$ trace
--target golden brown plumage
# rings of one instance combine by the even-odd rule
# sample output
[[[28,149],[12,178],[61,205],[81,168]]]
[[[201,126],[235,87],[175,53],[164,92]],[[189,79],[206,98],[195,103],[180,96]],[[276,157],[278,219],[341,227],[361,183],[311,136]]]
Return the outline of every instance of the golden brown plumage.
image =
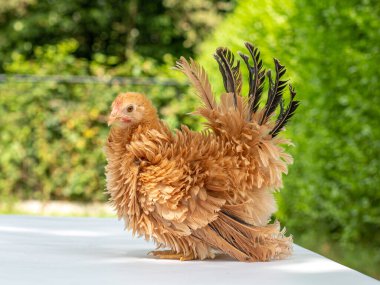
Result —
[[[262,111],[253,110],[254,97],[260,97],[262,91],[255,77],[261,69],[252,45],[246,44],[254,60],[254,67],[242,56],[251,70],[249,101],[241,97],[241,76],[238,63],[236,67],[228,49],[218,49],[216,55],[224,80],[227,93],[222,95],[220,104],[216,104],[205,70],[193,61],[187,62],[183,57],[178,61],[177,68],[187,75],[205,105],[197,111],[208,120],[208,129],[202,133],[194,132],[183,126],[173,134],[158,117],[155,108],[144,95],[136,93],[120,94],[113,103],[109,123],[111,128],[106,146],[107,164],[106,171],[108,192],[119,217],[125,220],[126,228],[155,241],[159,248],[170,248],[165,251],[156,251],[152,253],[162,258],[177,258],[182,260],[212,258],[216,251],[222,251],[241,261],[263,261],[287,257],[291,253],[292,239],[285,236],[278,223],[269,224],[270,217],[276,209],[273,191],[282,187],[282,174],[287,172],[287,165],[293,161],[280,145],[290,143],[275,136],[297,108],[298,102],[292,100],[285,111],[277,96],[282,83],[280,75],[270,87],[268,102]],[[281,105],[281,112],[276,122],[269,121],[275,101]]]

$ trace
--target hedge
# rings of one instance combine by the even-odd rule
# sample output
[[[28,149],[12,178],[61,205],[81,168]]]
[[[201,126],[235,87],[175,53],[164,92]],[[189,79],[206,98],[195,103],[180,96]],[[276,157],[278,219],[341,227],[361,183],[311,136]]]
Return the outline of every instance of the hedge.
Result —
[[[278,197],[279,209],[277,215],[295,236],[295,241],[323,251],[324,239],[341,246],[343,256],[351,253],[353,257],[349,264],[379,277],[380,259],[380,130],[380,86],[379,73],[380,52],[379,48],[380,36],[380,5],[378,1],[342,1],[334,0],[322,1],[312,0],[240,1],[234,12],[218,27],[213,35],[201,47],[200,61],[205,62],[208,70],[215,69],[216,65],[211,55],[216,46],[221,45],[245,52],[243,40],[251,41],[261,50],[265,66],[273,69],[272,55],[288,67],[288,76],[295,85],[301,105],[285,133],[296,144],[290,151],[296,161],[285,179],[285,187]],[[222,89],[221,80],[216,73],[213,78],[217,91]],[[364,249],[367,253],[366,260],[362,260]]]

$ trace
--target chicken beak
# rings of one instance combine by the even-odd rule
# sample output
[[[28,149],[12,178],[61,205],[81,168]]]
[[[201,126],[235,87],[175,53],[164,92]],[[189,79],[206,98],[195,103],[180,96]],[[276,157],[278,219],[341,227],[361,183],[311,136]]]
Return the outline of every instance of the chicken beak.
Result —
[[[110,115],[107,124],[108,122],[108,126],[110,126],[114,123],[117,118],[118,117],[116,117],[112,115]]]

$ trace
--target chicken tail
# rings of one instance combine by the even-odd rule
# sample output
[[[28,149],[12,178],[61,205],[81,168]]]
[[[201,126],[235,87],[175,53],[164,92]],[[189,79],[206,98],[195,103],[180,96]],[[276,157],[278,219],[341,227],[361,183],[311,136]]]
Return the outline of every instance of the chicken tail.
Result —
[[[263,63],[258,48],[246,41],[245,45],[250,54],[248,55],[239,52],[240,57],[242,58],[248,70],[248,81],[249,85],[247,98],[242,96],[242,74],[240,70],[240,61],[235,59],[233,52],[229,49],[225,47],[221,47],[216,50],[214,57],[218,63],[219,69],[223,79],[224,86],[226,93],[222,94],[221,103],[217,105],[208,77],[204,68],[191,59],[189,63],[183,56],[178,60],[175,68],[185,74],[196,89],[197,93],[204,103],[204,107],[199,109],[197,113],[204,117],[208,120],[208,124],[215,131],[222,128],[229,133],[239,126],[236,121],[242,120],[245,123],[254,123],[265,128],[265,132],[273,138],[277,136],[284,128],[295,112],[299,105],[299,101],[294,100],[296,95],[295,89],[284,78],[286,71],[285,66],[280,64],[279,60],[274,59],[275,70],[273,79],[271,70],[266,71],[263,67]],[[262,109],[260,109],[260,103],[263,96],[264,87],[266,78],[268,79],[268,92],[266,102]],[[290,101],[285,108],[283,96],[287,87],[289,87],[290,97]],[[277,118],[272,120],[276,112],[278,113]],[[224,118],[228,122],[223,124]],[[275,111],[279,108],[279,112]]]
[[[259,261],[267,261],[275,259],[283,259],[290,255],[292,250],[292,236],[285,237],[285,229],[281,230],[279,222],[272,223],[265,226],[255,226],[248,224],[236,217],[230,215],[222,211],[218,219],[210,224],[206,227],[196,232],[196,236],[204,241],[214,248],[221,250],[237,260],[250,262]]]

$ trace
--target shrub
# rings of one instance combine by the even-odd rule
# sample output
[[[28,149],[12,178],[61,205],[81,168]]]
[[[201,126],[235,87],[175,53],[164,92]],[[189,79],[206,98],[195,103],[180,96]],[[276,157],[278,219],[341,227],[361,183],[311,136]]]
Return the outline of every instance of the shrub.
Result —
[[[148,94],[171,127],[177,127],[181,122],[197,127],[197,119],[185,114],[194,109],[197,97],[187,95],[185,85],[178,83],[174,85],[163,85],[164,80],[156,79],[154,85],[145,85],[137,78],[130,83],[137,83],[141,85],[91,83],[77,84],[63,81],[31,82],[21,82],[10,79],[0,85],[0,143],[1,147],[0,160],[0,193],[2,200],[10,197],[47,199],[62,199],[88,201],[105,200],[104,170],[105,160],[102,150],[108,131],[106,120],[111,102],[120,91],[139,91]],[[142,76],[158,74],[165,74],[172,72],[166,67],[158,68],[153,60],[147,59],[143,64],[137,56],[127,64],[111,70],[105,69],[100,62],[91,62],[75,58],[72,54],[78,46],[75,40],[67,40],[56,46],[46,46],[35,51],[36,61],[27,61],[20,54],[14,54],[12,63],[6,66],[8,74],[17,73],[45,75],[58,73],[63,74],[85,75],[90,73],[118,75],[126,73]],[[102,60],[106,60],[106,56],[98,55]]]
[[[285,179],[285,188],[278,197],[280,208],[277,215],[295,236],[295,240],[317,249],[320,241],[326,238],[332,242],[339,242],[344,256],[348,251],[357,252],[366,248],[374,252],[379,252],[380,240],[380,175],[380,114],[380,85],[378,64],[380,57],[378,42],[380,42],[379,2],[373,1],[339,1],[335,0],[321,1],[292,1],[240,1],[235,11],[216,30],[214,34],[202,47],[201,61],[208,59],[216,45],[232,46],[234,50],[243,50],[242,39],[251,41],[261,49],[266,67],[271,65],[268,55],[274,55],[288,67],[289,75],[297,89],[301,105],[289,127],[286,135],[291,137],[296,147],[290,150],[295,159],[295,165],[290,167],[290,174]],[[371,261],[364,261],[368,264],[380,264],[380,254],[373,254]],[[317,239],[313,242],[306,239],[313,232]],[[221,91],[221,78],[213,80]],[[369,270],[366,265],[354,263],[363,270]],[[206,69],[215,68],[215,64],[211,67],[211,62],[207,62]]]

